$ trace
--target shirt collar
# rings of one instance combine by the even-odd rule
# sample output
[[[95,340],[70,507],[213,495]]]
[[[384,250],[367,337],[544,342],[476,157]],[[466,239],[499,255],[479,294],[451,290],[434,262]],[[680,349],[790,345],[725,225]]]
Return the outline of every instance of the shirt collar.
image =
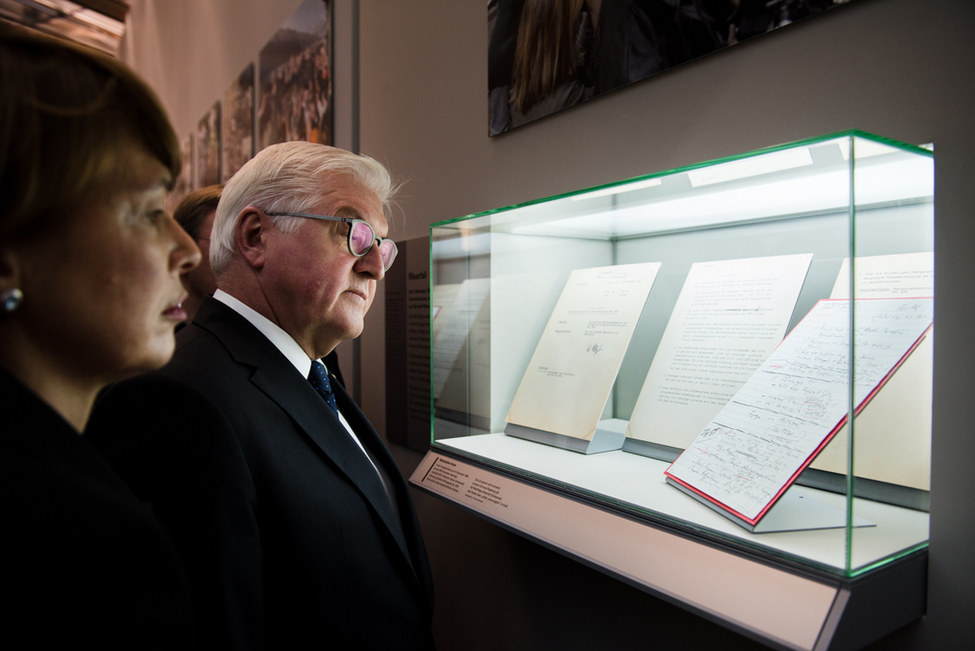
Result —
[[[224,304],[242,316],[270,340],[273,345],[290,361],[303,378],[308,378],[311,369],[312,361],[297,342],[283,329],[239,300],[218,288],[212,297]]]

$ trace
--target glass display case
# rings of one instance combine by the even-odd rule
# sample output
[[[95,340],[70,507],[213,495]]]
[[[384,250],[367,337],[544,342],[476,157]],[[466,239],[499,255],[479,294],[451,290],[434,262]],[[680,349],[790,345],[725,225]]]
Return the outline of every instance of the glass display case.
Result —
[[[891,623],[872,625],[867,600],[889,611],[882,596],[896,589],[902,601],[899,625],[923,614],[928,517],[933,321],[933,153],[928,150],[853,130],[438,223],[430,226],[432,448],[412,478],[413,484],[677,603],[783,649],[858,645],[886,632]],[[727,581],[753,580],[769,602],[742,613],[732,591],[714,581],[718,566],[732,572]],[[784,577],[780,594],[768,587],[778,581],[761,573]]]

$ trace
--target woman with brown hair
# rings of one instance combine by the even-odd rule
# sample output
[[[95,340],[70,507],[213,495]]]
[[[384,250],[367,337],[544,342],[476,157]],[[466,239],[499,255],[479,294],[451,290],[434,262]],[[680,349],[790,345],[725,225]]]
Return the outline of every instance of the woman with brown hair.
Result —
[[[199,251],[162,205],[181,164],[178,143],[161,104],[146,84],[119,62],[95,51],[0,23],[0,320],[0,408],[4,417],[0,442],[0,506],[5,534],[0,589],[5,599],[0,619],[7,642],[34,648],[84,647],[87,642],[100,649],[187,648],[191,624],[186,592],[178,560],[161,526],[81,437],[98,391],[115,380],[164,365],[174,352],[173,326],[184,318],[179,273],[199,263]],[[132,436],[139,436],[139,423],[132,423]]]

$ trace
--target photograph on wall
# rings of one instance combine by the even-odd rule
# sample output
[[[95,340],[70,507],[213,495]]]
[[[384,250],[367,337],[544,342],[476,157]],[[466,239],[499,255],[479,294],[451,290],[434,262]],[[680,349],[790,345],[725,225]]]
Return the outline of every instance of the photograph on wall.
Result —
[[[332,44],[330,2],[323,0],[305,0],[275,33],[259,54],[260,95],[258,113],[259,145],[261,149],[271,144],[288,141],[301,140],[323,144],[332,144],[332,87],[331,66]]]
[[[217,101],[198,123],[196,137],[197,187],[200,187],[220,183],[220,146],[221,142],[220,135],[220,102]]]
[[[190,133],[180,140],[180,146],[182,161],[182,166],[179,176],[174,180],[173,188],[167,196],[166,201],[166,208],[168,212],[172,214],[182,198],[187,194],[194,189],[194,181],[193,134]]]
[[[652,76],[673,67],[755,37],[842,4],[849,0],[626,0],[488,0],[488,54],[489,132],[491,137],[605,93]]]
[[[255,69],[252,61],[225,91],[224,96],[221,127],[222,143],[221,182],[226,182],[254,155],[253,118],[255,83]]]

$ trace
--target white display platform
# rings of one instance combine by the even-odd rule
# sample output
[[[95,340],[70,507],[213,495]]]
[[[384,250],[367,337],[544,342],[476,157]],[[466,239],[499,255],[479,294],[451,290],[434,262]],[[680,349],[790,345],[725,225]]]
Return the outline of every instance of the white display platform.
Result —
[[[669,518],[701,527],[721,536],[739,540],[746,545],[764,547],[842,573],[846,566],[846,529],[836,529],[767,533],[750,533],[666,483],[663,473],[670,463],[619,451],[586,456],[496,433],[436,441],[438,445],[454,449],[527,474],[540,477]],[[851,563],[853,569],[868,567],[885,558],[922,545],[928,540],[929,514],[862,499],[854,499],[854,515],[867,520],[877,526],[853,529]],[[845,496],[805,487],[790,488],[840,510],[845,510]]]

